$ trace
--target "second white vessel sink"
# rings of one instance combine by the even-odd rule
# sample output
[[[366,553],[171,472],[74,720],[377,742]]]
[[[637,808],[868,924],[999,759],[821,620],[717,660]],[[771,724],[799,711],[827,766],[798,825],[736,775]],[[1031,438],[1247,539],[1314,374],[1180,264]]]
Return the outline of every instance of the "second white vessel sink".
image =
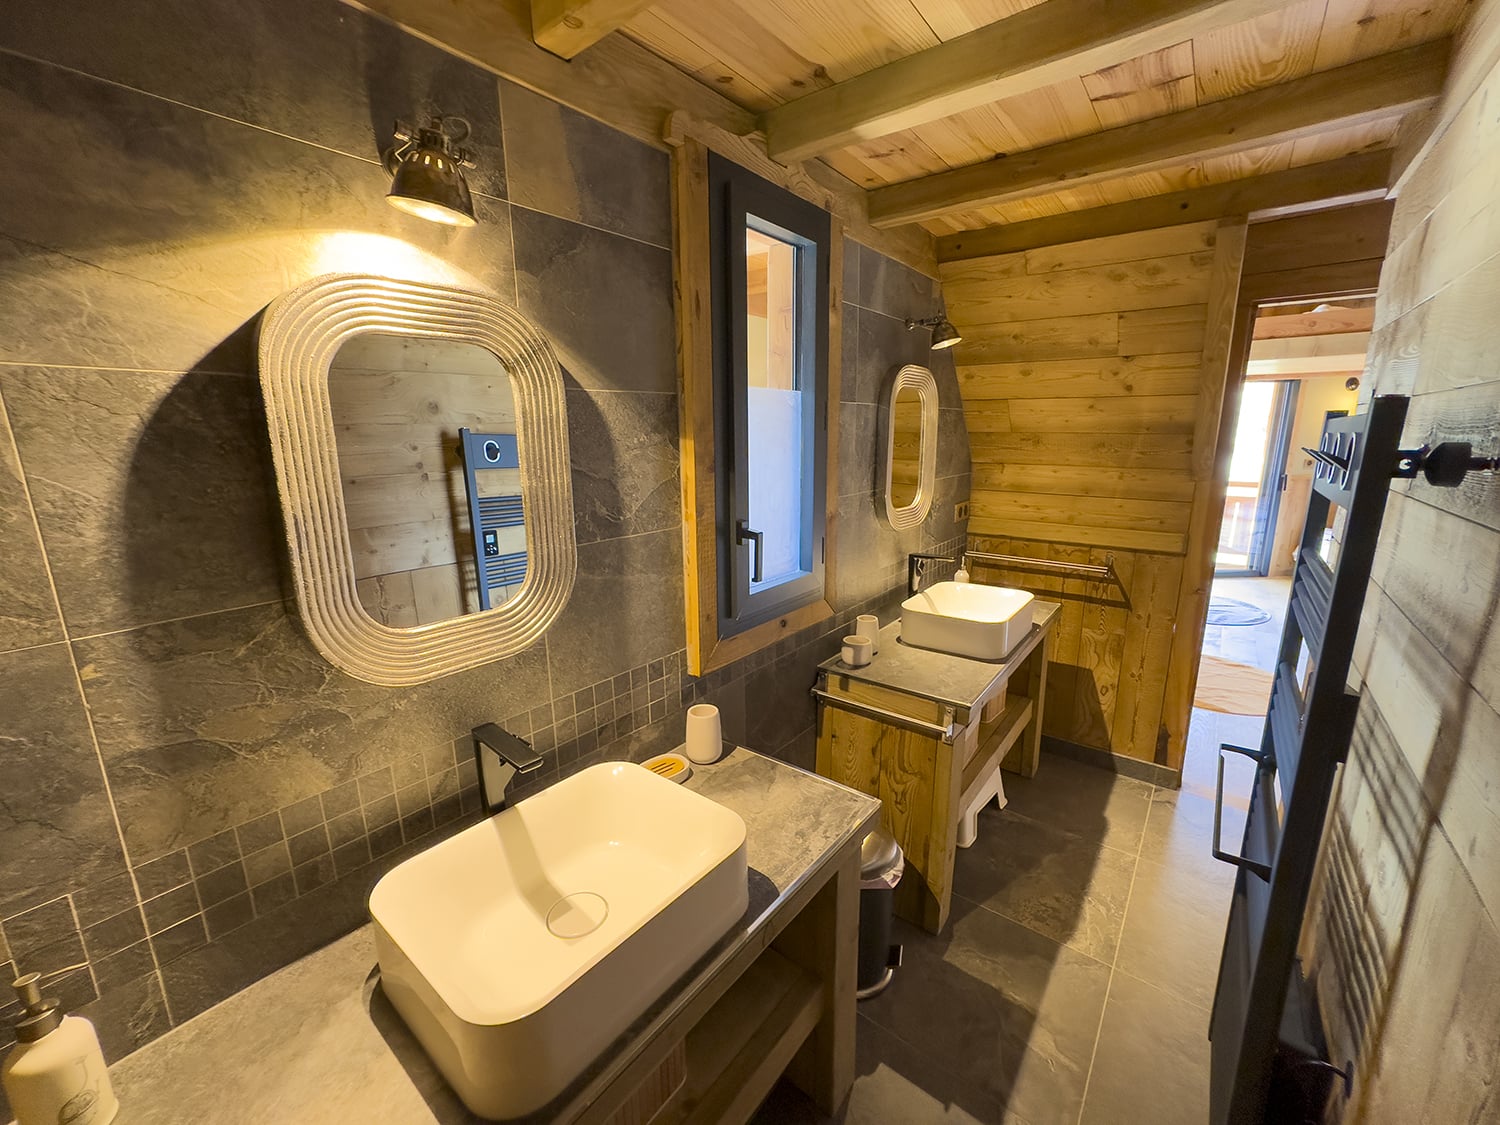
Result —
[[[633,763],[595,765],[402,863],[381,879],[369,899],[383,987],[395,1007],[471,1112],[503,1120],[532,1113],[550,1102],[743,915],[747,906],[746,827],[738,814]]]
[[[901,639],[907,644],[977,659],[1000,661],[1025,638],[1032,625],[1034,596],[1026,591],[978,584],[945,581],[936,583],[903,601],[901,608]]]

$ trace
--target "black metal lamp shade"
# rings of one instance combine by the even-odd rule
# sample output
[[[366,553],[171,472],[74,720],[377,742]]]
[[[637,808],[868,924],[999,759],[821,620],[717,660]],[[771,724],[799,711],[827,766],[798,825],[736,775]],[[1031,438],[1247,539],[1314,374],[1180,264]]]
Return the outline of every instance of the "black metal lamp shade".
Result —
[[[455,147],[453,142],[468,134],[467,123],[458,118],[438,118],[431,127],[411,132],[398,124],[396,137],[403,142],[386,153],[387,166],[393,177],[387,200],[394,207],[428,220],[453,226],[470,227],[477,223],[472,198],[461,168],[474,166],[467,150]],[[463,132],[455,136],[457,126]]]
[[[931,344],[931,350],[939,350],[948,348],[960,343],[962,338],[952,323],[943,318],[935,327]]]

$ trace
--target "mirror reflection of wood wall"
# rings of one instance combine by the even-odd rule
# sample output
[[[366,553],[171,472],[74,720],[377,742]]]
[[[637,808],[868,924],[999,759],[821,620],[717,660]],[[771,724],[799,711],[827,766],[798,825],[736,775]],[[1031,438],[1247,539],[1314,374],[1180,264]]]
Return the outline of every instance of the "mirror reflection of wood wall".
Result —
[[[510,379],[497,357],[477,345],[373,333],[356,337],[342,347],[330,366],[329,385],[343,495],[349,525],[357,591],[361,604],[375,620],[393,627],[410,627],[449,619],[479,610],[474,543],[468,520],[464,467],[459,451],[461,426],[486,432],[515,432],[516,415]],[[520,494],[519,470],[485,469],[476,474],[483,495]],[[525,528],[506,529],[505,553],[525,550]],[[509,588],[491,591],[494,605],[515,592]]]
[[[920,481],[922,412],[920,395],[915,388],[903,388],[896,396],[892,406],[891,424],[893,439],[891,482],[891,498],[895,508],[907,507],[915,501]]]

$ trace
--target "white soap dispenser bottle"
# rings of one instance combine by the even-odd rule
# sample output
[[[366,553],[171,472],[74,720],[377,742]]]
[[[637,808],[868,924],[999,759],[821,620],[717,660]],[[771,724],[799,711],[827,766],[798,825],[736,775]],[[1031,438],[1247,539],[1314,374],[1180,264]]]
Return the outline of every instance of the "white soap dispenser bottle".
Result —
[[[109,1125],[120,1108],[112,1089],[95,1028],[86,1018],[62,1015],[56,1001],[43,999],[39,990],[40,974],[32,973],[15,980],[13,985],[25,1009],[15,1028],[17,1044],[0,1069],[0,1076],[18,1125]]]

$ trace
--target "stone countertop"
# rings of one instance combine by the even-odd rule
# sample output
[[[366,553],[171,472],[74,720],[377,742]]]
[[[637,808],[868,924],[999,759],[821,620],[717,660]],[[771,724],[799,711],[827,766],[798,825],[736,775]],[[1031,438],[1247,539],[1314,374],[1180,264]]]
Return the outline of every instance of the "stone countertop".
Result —
[[[109,1072],[122,1106],[115,1125],[164,1125],[169,1122],[211,1122],[215,1125],[370,1122],[386,1125],[448,1125],[476,1122],[437,1072],[379,989],[372,929],[368,925],[248,988],[115,1064]],[[716,970],[762,930],[789,898],[848,844],[869,830],[879,814],[879,801],[751,751],[738,749],[712,766],[696,766],[686,785],[736,812],[746,821],[750,892],[746,917],[537,1120],[562,1120],[584,1104],[633,1056],[636,1047],[712,978]]]
[[[968,713],[982,704],[1031,652],[1054,622],[1062,606],[1054,602],[1034,600],[1033,626],[1025,639],[1002,661],[984,661],[907,645],[900,641],[900,619],[880,629],[880,648],[869,664],[855,669],[836,655],[819,665],[819,672],[887,688],[952,706]]]

